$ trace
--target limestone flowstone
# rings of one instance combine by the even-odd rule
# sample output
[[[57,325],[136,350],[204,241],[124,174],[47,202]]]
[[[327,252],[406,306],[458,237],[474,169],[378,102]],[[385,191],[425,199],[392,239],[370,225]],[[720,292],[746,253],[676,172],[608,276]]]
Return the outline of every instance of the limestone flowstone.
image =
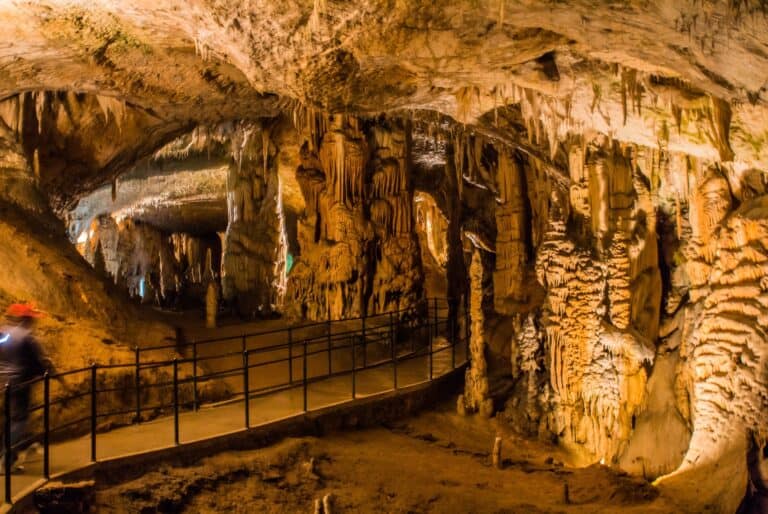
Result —
[[[422,293],[422,277],[420,253],[414,220],[409,128],[392,121],[376,121],[369,123],[347,116],[337,115],[320,123],[313,118],[309,120],[313,128],[306,131],[308,137],[302,149],[302,163],[296,174],[306,201],[306,213],[299,223],[298,235],[301,252],[289,277],[288,290],[293,308],[310,319],[338,319],[407,308],[416,304]],[[312,132],[318,125],[325,133],[318,134]]]

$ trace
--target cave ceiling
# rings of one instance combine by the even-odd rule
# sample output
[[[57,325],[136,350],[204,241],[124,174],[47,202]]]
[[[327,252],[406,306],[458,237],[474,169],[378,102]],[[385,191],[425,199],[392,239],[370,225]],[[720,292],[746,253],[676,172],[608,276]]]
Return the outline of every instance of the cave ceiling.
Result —
[[[555,161],[558,139],[591,131],[611,134],[615,139],[650,146],[664,144],[668,149],[712,161],[734,162],[740,169],[765,168],[765,80],[768,67],[767,22],[761,2],[623,1],[603,2],[465,1],[261,2],[160,0],[1,2],[0,14],[7,29],[0,34],[0,99],[28,93],[45,106],[64,102],[71,122],[65,124],[58,115],[47,142],[65,156],[40,156],[42,183],[60,205],[72,205],[73,199],[104,184],[162,146],[197,125],[287,114],[299,104],[321,111],[375,114],[387,111],[410,115],[433,110],[483,133],[519,147],[544,160]],[[122,106],[109,129],[95,119],[107,121],[116,103]]]

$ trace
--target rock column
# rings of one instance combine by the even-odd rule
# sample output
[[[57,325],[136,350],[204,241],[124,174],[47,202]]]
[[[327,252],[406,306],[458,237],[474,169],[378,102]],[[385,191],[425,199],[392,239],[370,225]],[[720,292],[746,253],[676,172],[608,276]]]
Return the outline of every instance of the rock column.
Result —
[[[245,123],[237,127],[232,137],[233,157],[228,176],[227,189],[228,222],[222,268],[222,296],[243,316],[265,315],[276,309],[282,303],[281,288],[284,270],[284,236],[282,214],[279,209],[279,186],[276,165],[277,149],[271,140],[268,129]]]

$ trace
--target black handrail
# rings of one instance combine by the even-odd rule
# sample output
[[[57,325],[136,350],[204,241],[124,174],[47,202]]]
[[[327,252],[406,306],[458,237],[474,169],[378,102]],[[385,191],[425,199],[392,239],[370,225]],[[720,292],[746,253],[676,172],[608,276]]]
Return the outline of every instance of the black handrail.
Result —
[[[440,307],[438,298],[434,298],[412,308],[343,320],[331,320],[305,325],[185,343],[184,347],[192,346],[192,357],[141,362],[141,353],[179,347],[175,345],[134,348],[134,362],[102,365],[95,363],[87,367],[55,373],[20,383],[6,385],[5,392],[3,449],[6,456],[12,455],[14,450],[29,442],[43,440],[43,479],[50,478],[50,453],[51,435],[89,423],[91,461],[97,462],[97,420],[134,413],[134,423],[141,423],[143,412],[160,412],[173,408],[174,445],[180,444],[179,421],[180,409],[189,403],[179,399],[180,385],[191,384],[191,408],[194,412],[200,408],[199,383],[242,375],[242,392],[230,391],[230,399],[242,398],[244,405],[244,422],[246,429],[250,427],[250,399],[297,386],[293,367],[296,359],[301,359],[302,373],[301,380],[303,412],[309,412],[308,388],[310,384],[333,377],[351,376],[352,399],[357,398],[357,375],[362,371],[392,365],[392,390],[398,391],[398,369],[400,364],[426,355],[428,360],[428,380],[434,380],[434,355],[451,348],[451,369],[456,369],[456,347],[462,343],[468,344],[468,314],[465,310],[465,342],[458,332],[458,309],[453,310],[454,317],[447,317],[452,311],[449,299],[447,307]],[[26,414],[43,410],[43,432],[12,445],[11,429],[12,411],[12,393],[22,387],[31,387],[38,383],[43,383],[43,403],[27,409]],[[110,411],[98,403],[98,395],[125,392],[125,387],[99,387],[99,372],[123,368],[134,368],[134,403],[133,408]],[[50,407],[86,397],[90,397],[89,416],[52,427]],[[89,383],[85,390],[71,392],[68,396],[52,399],[50,380],[88,372]],[[281,364],[287,364],[287,382],[252,388],[249,377],[252,370]],[[198,345],[238,340],[242,341],[240,351],[225,350],[222,354],[200,356]],[[197,366],[202,362],[232,357],[241,355],[241,363],[237,367],[200,373]],[[249,349],[247,339],[281,333],[287,335],[287,342]],[[153,382],[142,380],[141,372],[172,366],[172,379]],[[310,377],[308,365],[310,357],[327,354],[327,372]],[[295,341],[296,330],[324,325],[328,327],[327,333]],[[350,351],[352,360],[351,366],[333,370],[333,352]],[[10,503],[12,499],[11,480],[12,458],[5,458],[5,502]],[[405,355],[397,351],[402,330],[411,330],[411,349]],[[334,324],[346,323],[360,321],[360,328],[333,333]],[[253,364],[252,356],[284,351],[286,355],[270,359]],[[369,347],[382,348],[382,344],[390,346],[386,353],[369,360]],[[425,330],[429,340],[423,350],[416,351],[416,339]],[[443,331],[450,346],[434,347],[433,341]],[[179,366],[192,364],[191,377],[179,377]],[[156,390],[158,403],[152,401],[151,390]],[[300,354],[296,354],[294,347],[301,344]],[[371,320],[386,322],[379,325]]]

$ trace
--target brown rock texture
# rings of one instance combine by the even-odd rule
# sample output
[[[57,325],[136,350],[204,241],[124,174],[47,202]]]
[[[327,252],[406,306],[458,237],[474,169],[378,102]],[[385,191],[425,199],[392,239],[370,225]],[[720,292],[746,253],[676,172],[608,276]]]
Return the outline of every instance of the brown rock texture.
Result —
[[[0,231],[8,244],[0,250],[0,300],[38,299],[63,325],[69,318],[108,327],[120,342],[134,340],[130,319],[142,316],[111,288],[168,300],[188,288],[203,301],[206,286],[220,282],[223,304],[242,316],[281,314],[317,320],[362,316],[417,306],[427,288],[450,297],[450,311],[469,305],[472,357],[461,410],[491,413],[493,404],[506,406],[499,416],[526,433],[557,440],[581,464],[605,462],[654,478],[680,469],[661,483],[686,484],[692,510],[733,511],[746,487],[746,440],[758,455],[767,440],[764,310],[768,118],[768,10],[762,1],[621,1],[440,0],[433,2],[334,1],[236,2],[41,0],[0,4],[0,210]],[[715,467],[739,480],[711,482]],[[76,254],[72,241],[95,270]]]
[[[285,243],[282,213],[278,208],[279,196],[279,180],[276,171],[276,146],[271,142],[269,127],[260,127],[253,125],[244,125],[236,128],[231,138],[233,157],[228,173],[227,188],[228,223],[224,245],[222,268],[222,297],[233,303],[241,315],[268,314],[281,304],[284,291],[283,277],[285,264]]]
[[[365,126],[360,119],[338,115],[327,119],[308,113],[308,136],[301,150],[301,164],[296,174],[306,203],[305,215],[299,222],[298,235],[301,252],[288,281],[289,303],[300,313],[310,319],[338,319],[407,308],[414,305],[421,295],[422,277],[421,260],[413,213],[413,187],[411,182],[410,129],[396,122],[376,121]],[[323,133],[314,132],[318,126]]]

